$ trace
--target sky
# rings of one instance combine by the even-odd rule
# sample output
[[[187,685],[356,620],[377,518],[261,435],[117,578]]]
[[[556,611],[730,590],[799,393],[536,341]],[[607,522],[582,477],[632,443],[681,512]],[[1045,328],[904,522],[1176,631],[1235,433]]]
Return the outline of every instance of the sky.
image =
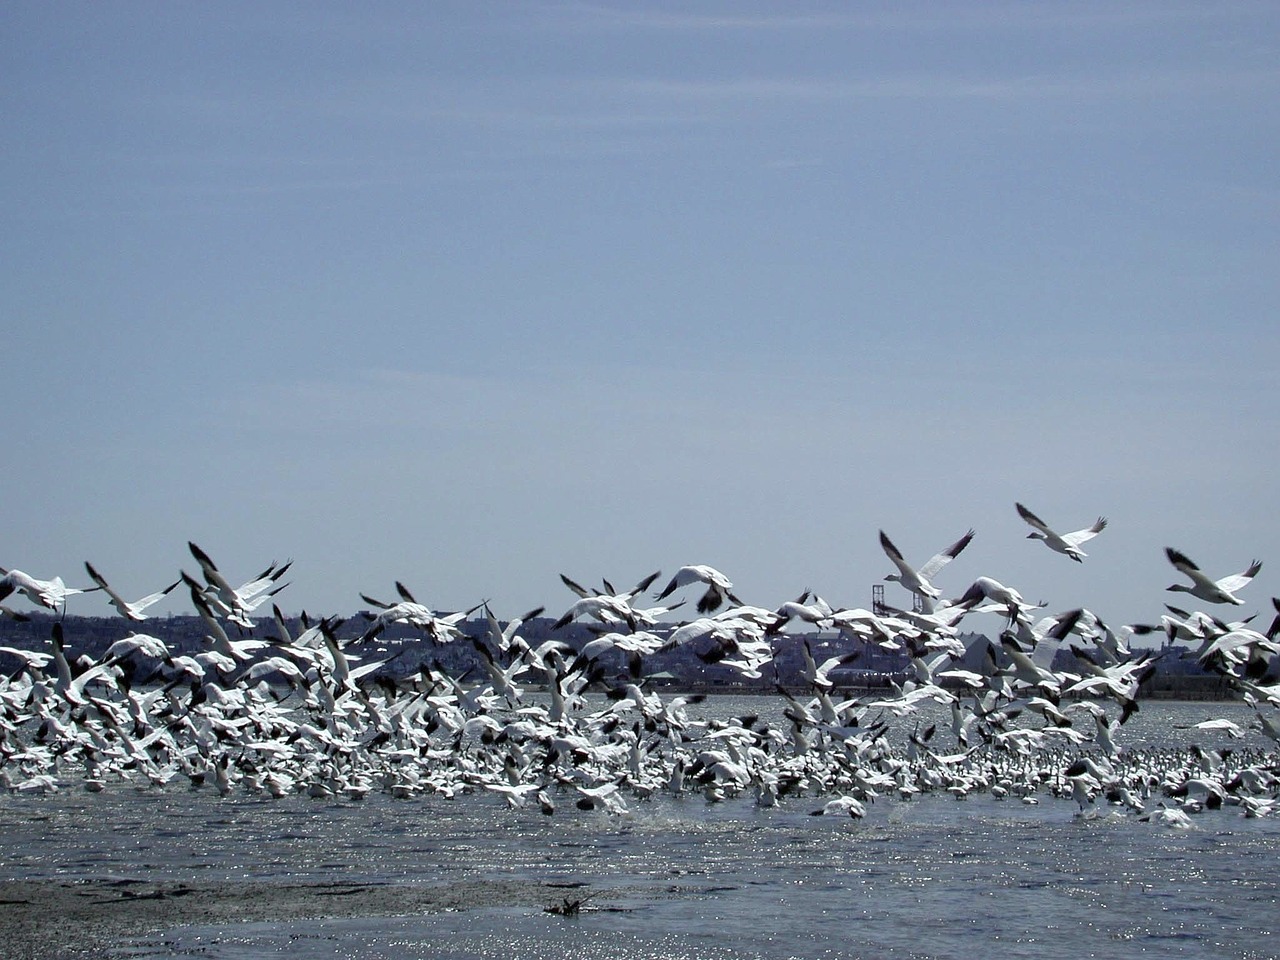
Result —
[[[558,578],[622,586],[696,562],[723,570],[744,602],[773,607],[811,588],[837,607],[870,606],[872,585],[893,571],[877,541],[882,528],[917,566],[973,527],[971,546],[936,578],[949,597],[986,575],[1057,611],[1084,605],[1112,624],[1155,620],[1179,578],[1162,551],[1175,545],[1215,579],[1265,561],[1233,615],[1270,614],[1280,568],[1277,490],[1280,351],[1280,8],[1271,2],[715,3],[618,2],[10,3],[0,6],[0,249],[6,509],[0,515],[0,566],[85,587],[87,559],[124,595],[142,596],[197,568],[186,542],[197,542],[235,584],[292,557],[283,610],[349,615],[403,582],[423,604],[449,611],[487,600],[504,620],[541,605],[557,616],[575,599]],[[1079,565],[1028,538],[1017,500],[1062,532],[1110,518]],[[71,614],[109,614],[100,594],[71,598]],[[168,609],[193,611],[177,590]]]

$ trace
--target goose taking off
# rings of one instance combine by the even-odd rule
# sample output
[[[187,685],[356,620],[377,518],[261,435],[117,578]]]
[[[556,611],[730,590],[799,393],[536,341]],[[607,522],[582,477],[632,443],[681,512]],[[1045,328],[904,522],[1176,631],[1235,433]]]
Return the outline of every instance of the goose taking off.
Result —
[[[1100,516],[1091,527],[1064,534],[1057,533],[1021,503],[1014,503],[1021,518],[1036,529],[1027,538],[1041,540],[1052,550],[1065,555],[1078,562],[1082,562],[1087,555],[1080,549],[1080,545],[1094,537],[1106,527],[1108,522],[1106,518]]]
[[[1243,572],[1214,581],[1209,579],[1186,555],[1171,547],[1166,547],[1165,552],[1169,561],[1175,568],[1193,581],[1192,585],[1174,584],[1167,588],[1171,591],[1188,593],[1209,603],[1224,603],[1243,606],[1244,601],[1235,596],[1235,592],[1247,585],[1259,572],[1262,565],[1261,561],[1256,560]]]
[[[207,553],[193,542],[187,541],[190,551],[201,567],[206,585],[203,589],[204,598],[213,611],[245,629],[253,629],[253,623],[250,614],[269,597],[279,593],[286,585],[276,585],[278,581],[291,566],[292,560],[279,566],[274,562],[254,579],[234,588],[224,577]]]

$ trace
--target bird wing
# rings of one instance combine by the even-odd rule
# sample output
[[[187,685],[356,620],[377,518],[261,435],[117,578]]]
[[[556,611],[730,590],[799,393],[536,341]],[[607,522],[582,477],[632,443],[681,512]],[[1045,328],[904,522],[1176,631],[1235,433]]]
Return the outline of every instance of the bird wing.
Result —
[[[1056,536],[1056,533],[1049,527],[1035,514],[1019,502],[1015,502],[1015,506],[1017,511],[1024,521],[1034,527],[1046,536]]]
[[[261,575],[244,583],[235,589],[234,593],[239,601],[246,602],[252,600],[270,588],[272,584],[278,580],[281,571],[277,571],[274,565]]]
[[[971,528],[965,535],[941,552],[930,558],[919,570],[920,576],[925,579],[930,579],[943,567],[962,552],[972,539],[975,533]]]
[[[122,610],[130,606],[105,580],[97,570],[86,560],[85,567],[89,575],[102,591],[108,595],[116,604]]]
[[[591,595],[590,591],[572,579],[561,573],[560,578],[565,585],[580,598],[585,598]]]
[[[1063,535],[1062,540],[1070,546],[1076,546],[1093,538],[1105,528],[1108,522],[1106,517],[1100,517],[1091,527]]]
[[[188,545],[192,554],[199,564],[207,583],[229,596],[234,595],[234,590],[222,575],[210,557],[193,542],[189,541]]]
[[[661,571],[654,571],[653,573],[643,578],[624,596],[628,599],[638,596],[648,589],[659,576]]]
[[[918,575],[917,571],[907,562],[901,552],[881,529],[879,533],[880,544],[887,556],[898,568],[901,574],[914,580]]]
[[[1238,574],[1222,578],[1215,583],[1218,588],[1228,593],[1233,593],[1246,585],[1257,575],[1262,565],[1261,561],[1254,560],[1248,569]]]
[[[674,575],[661,592],[655,595],[655,600],[660,601],[678,589],[685,581],[680,580],[682,571]]]
[[[1166,556],[1175,568],[1198,584],[1212,589],[1217,585],[1212,581],[1184,554],[1172,547],[1166,547]]]
[[[182,582],[180,578],[161,590],[157,591],[135,601],[129,605],[136,612],[140,612],[160,601],[164,597],[175,589]]]

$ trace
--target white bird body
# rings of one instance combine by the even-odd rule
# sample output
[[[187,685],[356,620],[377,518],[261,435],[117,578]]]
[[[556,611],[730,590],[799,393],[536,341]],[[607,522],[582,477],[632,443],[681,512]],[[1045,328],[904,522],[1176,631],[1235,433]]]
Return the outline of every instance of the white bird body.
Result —
[[[108,647],[103,656],[103,660],[123,659],[136,653],[144,657],[159,660],[168,660],[170,656],[167,645],[159,638],[144,634],[131,633],[133,634],[116,641]]]
[[[885,649],[895,650],[902,648],[896,637],[895,624],[904,622],[881,616],[864,608],[851,608],[833,612],[829,620],[830,626],[845,636],[873,642]]]
[[[802,641],[801,650],[803,659],[802,676],[813,686],[829,691],[834,685],[829,676],[830,672],[836,667],[851,661],[858,655],[857,653],[840,655],[827,658],[820,665],[815,661],[808,639]]]
[[[799,619],[816,627],[820,630],[829,625],[831,616],[835,612],[826,601],[820,597],[814,596],[811,603],[806,603],[811,594],[807,591],[796,600],[783,603],[774,613],[776,618],[769,626],[770,633],[781,631],[791,619]]]
[[[575,602],[553,625],[553,629],[558,629],[577,619],[589,617],[607,625],[615,626],[624,624],[634,629],[636,625],[636,617],[629,603],[617,596],[595,595],[584,597]]]

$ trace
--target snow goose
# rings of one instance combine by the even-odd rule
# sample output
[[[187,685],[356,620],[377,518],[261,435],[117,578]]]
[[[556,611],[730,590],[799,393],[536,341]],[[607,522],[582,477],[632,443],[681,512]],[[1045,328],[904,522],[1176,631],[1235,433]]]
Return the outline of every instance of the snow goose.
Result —
[[[1173,829],[1186,830],[1194,829],[1194,824],[1188,815],[1181,810],[1167,805],[1163,801],[1155,809],[1139,814],[1136,819],[1140,821]]]
[[[825,803],[823,807],[817,810],[811,811],[812,816],[848,816],[854,819],[860,819],[866,816],[866,809],[863,803],[855,797],[847,795],[841,795]]]
[[[884,580],[898,582],[905,588],[929,601],[936,600],[942,593],[930,582],[940,569],[957,556],[967,546],[974,536],[974,531],[970,530],[958,540],[944,550],[930,558],[924,565],[917,569],[908,564],[901,552],[881,529],[879,533],[879,540],[883,550],[898,569],[900,573],[887,575]]]
[[[1105,517],[1099,517],[1092,526],[1066,534],[1059,534],[1042,521],[1039,517],[1020,503],[1014,503],[1017,511],[1023,520],[1035,528],[1035,532],[1028,534],[1028,538],[1041,540],[1052,550],[1065,555],[1078,562],[1082,562],[1087,555],[1080,549],[1080,545],[1093,538],[1105,528],[1108,522]]]
[[[1256,560],[1243,572],[1216,580],[1211,580],[1184,554],[1172,547],[1166,547],[1165,551],[1167,559],[1175,568],[1193,581],[1190,586],[1183,584],[1174,584],[1166,589],[1171,591],[1188,593],[1206,602],[1239,605],[1243,605],[1244,601],[1235,596],[1235,592],[1247,585],[1259,572],[1262,565],[1261,561]]]
[[[68,596],[91,591],[98,588],[83,589],[67,587],[59,576],[49,580],[39,580],[18,569],[6,570],[0,566],[0,600],[4,599],[16,591],[21,593],[34,603],[55,611],[64,604]]]
[[[619,593],[606,578],[602,580],[604,590],[589,590],[568,577],[562,573],[560,578],[564,584],[581,598],[604,595],[619,597],[625,600],[630,601],[648,589],[660,574],[660,570],[655,572],[643,578],[633,587],[624,593]]]
[[[182,582],[181,577],[161,590],[131,602],[125,601],[121,595],[113,589],[92,564],[86,561],[85,568],[91,578],[109,598],[110,602],[122,616],[132,621],[139,622],[148,618],[143,612],[158,602],[171,592]]]

